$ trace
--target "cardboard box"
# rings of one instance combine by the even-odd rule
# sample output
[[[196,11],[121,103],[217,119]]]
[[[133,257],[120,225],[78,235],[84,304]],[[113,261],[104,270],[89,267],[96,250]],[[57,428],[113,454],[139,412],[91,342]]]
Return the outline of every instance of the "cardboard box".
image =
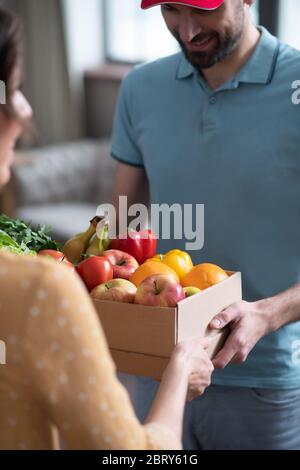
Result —
[[[237,272],[229,275],[228,279],[178,303],[177,308],[163,308],[96,300],[94,302],[107,338],[110,349],[117,366],[118,371],[130,374],[149,377],[159,380],[167,364],[175,345],[180,341],[196,337],[210,335],[214,336],[209,352],[211,359],[222,346],[228,334],[228,330],[215,333],[207,328],[210,321],[218,313],[233,303],[242,300],[241,273]]]

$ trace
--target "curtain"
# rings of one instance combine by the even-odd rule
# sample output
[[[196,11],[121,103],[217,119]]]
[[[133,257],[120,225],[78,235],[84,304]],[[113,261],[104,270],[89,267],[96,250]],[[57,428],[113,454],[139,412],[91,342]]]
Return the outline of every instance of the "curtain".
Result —
[[[72,99],[69,82],[66,57],[66,51],[63,28],[62,8],[60,0],[9,0],[5,2],[8,7],[12,7],[23,20],[25,36],[25,63],[24,92],[33,107],[34,115],[34,123],[36,130],[34,134],[36,144],[41,146],[75,138],[78,135],[72,112]]]

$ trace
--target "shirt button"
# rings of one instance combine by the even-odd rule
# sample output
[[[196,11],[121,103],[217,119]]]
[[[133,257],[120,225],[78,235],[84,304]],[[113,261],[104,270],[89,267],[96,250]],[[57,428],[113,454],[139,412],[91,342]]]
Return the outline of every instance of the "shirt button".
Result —
[[[214,96],[211,96],[209,100],[210,104],[216,104],[217,100],[218,99]]]

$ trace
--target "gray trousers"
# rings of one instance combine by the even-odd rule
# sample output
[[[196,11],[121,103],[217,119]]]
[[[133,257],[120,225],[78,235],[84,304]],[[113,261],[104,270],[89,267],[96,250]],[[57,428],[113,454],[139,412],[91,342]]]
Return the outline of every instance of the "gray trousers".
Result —
[[[184,433],[184,449],[189,450],[300,450],[300,389],[282,390],[277,390],[237,387],[210,386],[203,395],[187,405],[185,414]],[[136,412],[140,420],[144,420],[155,396],[158,386],[157,382],[144,378],[123,375],[120,375],[121,380],[128,390]]]

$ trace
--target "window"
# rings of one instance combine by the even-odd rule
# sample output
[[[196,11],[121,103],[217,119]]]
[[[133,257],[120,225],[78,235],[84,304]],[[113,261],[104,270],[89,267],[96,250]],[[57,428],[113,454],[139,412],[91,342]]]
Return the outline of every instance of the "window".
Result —
[[[300,49],[300,30],[299,26],[300,10],[300,0],[281,0],[280,4],[279,25],[279,36],[281,40],[285,42],[298,49]]]
[[[113,61],[134,63],[152,60],[175,53],[179,50],[179,46],[167,29],[162,17],[159,6],[143,11],[140,7],[140,0],[104,0],[105,39],[106,59]],[[253,7],[253,13],[255,21],[258,22],[258,0]]]
[[[176,41],[168,31],[163,20],[159,6],[145,11],[140,8],[140,0],[109,0],[105,2],[106,56],[109,60],[125,62],[141,62],[155,59],[178,52],[178,46]]]
[[[253,19],[255,23],[255,24],[259,24],[259,0],[256,0],[256,1],[252,7],[252,13]]]

